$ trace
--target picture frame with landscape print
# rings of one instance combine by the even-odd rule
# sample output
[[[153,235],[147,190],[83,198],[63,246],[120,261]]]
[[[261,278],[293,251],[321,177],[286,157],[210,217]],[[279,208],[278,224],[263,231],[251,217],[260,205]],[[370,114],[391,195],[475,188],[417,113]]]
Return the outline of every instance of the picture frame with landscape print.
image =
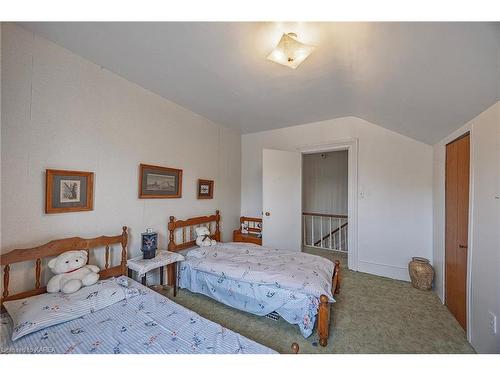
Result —
[[[139,198],[143,199],[164,198],[182,198],[182,170],[178,169],[151,165],[144,164],[140,164],[139,177]]]
[[[198,181],[197,196],[198,199],[213,199],[214,181],[212,180],[199,179]]]
[[[93,210],[93,193],[94,173],[90,172],[62,170],[46,169],[46,191],[45,214],[85,211],[89,211]]]

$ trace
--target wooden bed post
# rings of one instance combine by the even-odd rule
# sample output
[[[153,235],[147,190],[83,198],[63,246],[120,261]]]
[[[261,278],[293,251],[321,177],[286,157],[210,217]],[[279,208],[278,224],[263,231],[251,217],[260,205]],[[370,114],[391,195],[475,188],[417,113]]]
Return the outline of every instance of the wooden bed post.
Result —
[[[328,297],[326,295],[322,294],[320,297],[319,311],[318,316],[318,324],[319,344],[324,347],[327,345],[328,341],[329,334],[330,316],[330,305]]]
[[[215,230],[214,239],[218,242],[222,241],[221,240],[220,227],[220,211],[218,210],[216,210],[216,226]]]
[[[319,344],[324,347],[327,346],[329,334],[330,322],[330,305],[328,297],[323,294],[320,297],[319,309],[318,314],[318,326]],[[334,267],[332,281],[332,295],[338,294],[340,289],[340,261],[336,260],[334,263]]]
[[[6,264],[4,268],[4,288],[2,296],[2,299],[4,299],[8,297],[9,295],[9,289],[8,291],[9,283],[9,279],[10,265],[8,264]]]
[[[122,230],[122,237],[121,242],[122,246],[121,259],[122,275],[127,275],[127,248],[128,240],[127,227],[123,225]],[[109,252],[108,249],[109,249],[109,245],[107,245],[107,252]]]
[[[175,247],[174,237],[174,233],[175,227],[174,223],[175,219],[174,216],[170,216],[168,225],[169,237],[168,250],[171,251],[175,251],[176,245]]]
[[[170,216],[168,225],[169,237],[168,250],[171,251],[176,251],[176,245],[174,241],[175,224],[175,220],[174,216]],[[175,271],[174,264],[170,264],[168,265],[167,266],[167,285],[171,286],[175,285]]]

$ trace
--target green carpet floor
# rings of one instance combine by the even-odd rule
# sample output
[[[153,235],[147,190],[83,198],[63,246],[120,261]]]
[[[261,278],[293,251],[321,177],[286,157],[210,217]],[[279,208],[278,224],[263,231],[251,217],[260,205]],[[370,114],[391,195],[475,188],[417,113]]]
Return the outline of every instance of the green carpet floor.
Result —
[[[259,317],[223,305],[207,297],[184,290],[180,290],[174,299],[169,293],[168,297],[207,318],[281,353],[291,353],[291,343],[296,342],[300,345],[300,353],[474,353],[473,348],[468,344],[463,330],[434,292],[417,290],[409,283],[347,270],[345,256],[334,252],[306,248],[307,252],[333,259],[340,259],[342,266],[342,280],[340,292],[336,297],[337,302],[332,305],[330,338],[326,348],[319,346],[316,330],[307,340],[301,335],[297,326],[289,324],[282,319],[277,322],[265,317]]]

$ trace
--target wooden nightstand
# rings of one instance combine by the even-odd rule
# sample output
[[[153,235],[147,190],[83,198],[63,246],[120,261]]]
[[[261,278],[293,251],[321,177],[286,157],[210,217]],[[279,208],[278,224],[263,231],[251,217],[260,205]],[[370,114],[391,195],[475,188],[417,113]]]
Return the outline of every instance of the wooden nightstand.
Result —
[[[240,242],[253,243],[258,245],[262,245],[262,239],[261,235],[262,229],[262,218],[244,217],[240,217],[240,228],[233,231],[233,242]],[[241,230],[242,224],[247,226],[248,233],[242,233]]]

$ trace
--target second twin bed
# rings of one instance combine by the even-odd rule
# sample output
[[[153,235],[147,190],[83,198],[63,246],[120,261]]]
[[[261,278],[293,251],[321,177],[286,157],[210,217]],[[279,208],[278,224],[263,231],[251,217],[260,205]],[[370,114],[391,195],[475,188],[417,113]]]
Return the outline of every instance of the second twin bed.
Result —
[[[339,262],[333,263],[325,258],[301,252],[286,251],[269,248],[248,243],[218,243],[214,246],[202,247],[195,246],[195,241],[192,237],[193,229],[199,226],[208,226],[214,239],[220,241],[220,215],[218,210],[215,215],[180,220],[170,217],[169,228],[169,251],[182,251],[185,259],[180,265],[178,273],[178,285],[193,292],[203,294],[229,306],[261,316],[276,312],[290,324],[297,324],[303,336],[307,337],[311,335],[318,319],[319,344],[326,347],[329,334],[330,312],[330,304],[334,302],[334,294],[338,292],[339,284]]]

